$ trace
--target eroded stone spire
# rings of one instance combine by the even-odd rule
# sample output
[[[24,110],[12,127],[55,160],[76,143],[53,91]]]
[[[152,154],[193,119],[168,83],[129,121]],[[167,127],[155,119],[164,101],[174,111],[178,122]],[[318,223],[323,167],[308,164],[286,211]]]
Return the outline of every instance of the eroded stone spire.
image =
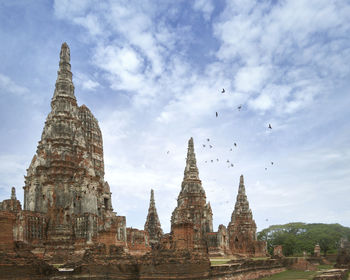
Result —
[[[245,190],[244,179],[243,175],[241,175],[240,178],[240,180],[238,192],[236,200],[235,208],[232,214],[231,218],[231,222],[235,221],[237,215],[246,215],[248,219],[249,218],[252,219],[252,213],[250,207],[249,209],[249,204]]]
[[[243,175],[240,176],[240,181],[234,210],[231,217],[231,220],[228,226],[229,239],[229,243],[230,249],[232,253],[236,253],[253,255],[258,254],[264,254],[264,245],[259,243],[256,238],[256,224],[253,218],[251,209],[249,208],[249,204],[246,193],[245,188]]]
[[[154,195],[154,191],[152,188],[151,190],[150,204],[149,208],[155,209],[155,204]]]
[[[13,200],[17,200],[16,195],[16,191],[15,187],[12,187],[11,192],[11,199]]]
[[[188,149],[187,153],[186,166],[184,172],[184,180],[189,179],[195,179],[199,180],[199,174],[198,169],[196,163],[196,159],[195,155],[194,148],[193,138],[191,137],[188,142]]]
[[[206,233],[212,232],[212,211],[209,203],[206,202],[206,196],[200,179],[195,156],[193,138],[191,137],[188,142],[188,147],[185,171],[184,172],[184,178],[181,185],[181,189],[177,201],[177,206],[172,213],[171,224],[171,228],[173,235],[173,240],[177,240],[176,246],[180,249],[187,248],[205,248]],[[188,230],[195,232],[195,236],[183,236],[181,235]]]
[[[67,44],[67,43],[64,42],[61,47],[59,67],[58,74],[56,82],[54,95],[53,97],[53,101],[58,97],[67,97],[76,100],[75,96],[74,95],[74,86],[72,80],[72,75],[70,61],[70,50]]]
[[[149,234],[149,241],[151,245],[152,246],[159,243],[160,240],[163,233],[160,222],[157,212],[155,204],[154,196],[154,192],[151,188],[151,192],[150,203],[148,213],[146,221],[144,228]]]

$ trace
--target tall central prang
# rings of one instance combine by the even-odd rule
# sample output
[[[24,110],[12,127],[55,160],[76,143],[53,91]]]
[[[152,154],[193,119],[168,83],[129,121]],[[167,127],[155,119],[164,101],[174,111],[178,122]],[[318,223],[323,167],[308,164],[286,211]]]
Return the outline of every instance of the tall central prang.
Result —
[[[75,95],[70,62],[70,50],[67,44],[63,43],[61,49],[59,67],[54,94],[51,101],[51,111],[48,115],[45,124],[36,152],[28,169],[24,188],[24,210],[39,212],[46,214],[49,231],[52,235],[63,233],[70,235],[74,232],[75,238],[85,238],[89,240],[98,233],[98,218],[104,220],[112,215],[111,195],[108,184],[104,179],[104,167],[102,135],[97,120],[85,105],[78,107]]]

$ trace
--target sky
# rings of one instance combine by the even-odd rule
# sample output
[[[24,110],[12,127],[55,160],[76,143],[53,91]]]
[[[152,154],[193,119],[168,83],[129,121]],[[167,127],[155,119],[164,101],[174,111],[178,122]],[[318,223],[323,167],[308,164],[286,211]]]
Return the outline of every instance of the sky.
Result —
[[[12,185],[17,188],[17,197],[23,202],[24,176],[37,147],[54,92],[61,44],[66,41],[70,47],[73,78],[78,105],[87,105],[99,122],[104,143],[105,177],[111,187],[113,210],[126,217],[128,227],[143,229],[149,204],[150,190],[154,189],[157,210],[164,233],[170,231],[170,218],[181,188],[188,140],[193,136],[200,179],[213,209],[214,231],[221,224],[228,225],[238,192],[239,176],[243,173],[249,203],[259,230],[275,224],[294,222],[319,223],[338,223],[350,227],[350,27],[350,1],[308,0],[261,1],[233,0],[124,1],[66,0],[48,1],[42,0],[12,1],[0,0],[0,200],[9,199]]]

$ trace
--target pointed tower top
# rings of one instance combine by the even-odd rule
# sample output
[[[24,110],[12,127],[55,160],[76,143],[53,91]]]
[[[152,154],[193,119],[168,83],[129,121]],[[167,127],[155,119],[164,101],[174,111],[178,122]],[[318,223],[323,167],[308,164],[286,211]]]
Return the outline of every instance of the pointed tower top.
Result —
[[[155,207],[154,192],[153,188],[152,190],[151,188],[150,204],[150,208],[153,207],[151,208]]]
[[[193,138],[191,137],[188,142],[188,149],[187,153],[186,166],[184,172],[184,180],[189,179],[195,179],[199,180],[199,174],[198,169],[196,163],[196,159],[195,155],[194,148]]]
[[[64,42],[61,47],[60,56],[60,65],[61,63],[62,62],[70,63],[70,50],[68,44],[65,42]]]
[[[240,185],[244,185],[244,178],[242,174],[240,177]]]
[[[244,182],[244,178],[242,174],[240,177],[240,181],[239,186],[238,195],[245,196],[246,199],[245,187]],[[238,199],[238,196],[237,197]]]
[[[12,200],[16,200],[16,191],[15,187],[12,187],[11,192],[11,198]]]
[[[74,95],[74,86],[72,80],[72,75],[70,61],[70,50],[67,44],[67,43],[64,42],[61,47],[60,56],[58,75],[57,77],[54,95],[52,101],[55,101],[57,97],[61,97],[70,98],[74,100],[76,103],[76,99]],[[52,106],[54,105],[53,103]]]

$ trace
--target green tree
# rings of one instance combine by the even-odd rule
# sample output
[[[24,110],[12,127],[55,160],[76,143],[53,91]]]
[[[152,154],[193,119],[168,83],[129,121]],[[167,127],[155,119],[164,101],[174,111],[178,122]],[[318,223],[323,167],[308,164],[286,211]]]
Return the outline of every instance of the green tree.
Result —
[[[338,224],[317,224],[295,223],[291,223],[283,225],[274,225],[258,233],[258,239],[267,242],[268,253],[273,254],[273,247],[276,245],[283,245],[283,253],[287,256],[298,255],[305,251],[312,254],[316,244],[319,244],[324,255],[330,252],[336,252],[339,245],[339,242],[342,237],[350,238],[350,228],[342,226]]]

